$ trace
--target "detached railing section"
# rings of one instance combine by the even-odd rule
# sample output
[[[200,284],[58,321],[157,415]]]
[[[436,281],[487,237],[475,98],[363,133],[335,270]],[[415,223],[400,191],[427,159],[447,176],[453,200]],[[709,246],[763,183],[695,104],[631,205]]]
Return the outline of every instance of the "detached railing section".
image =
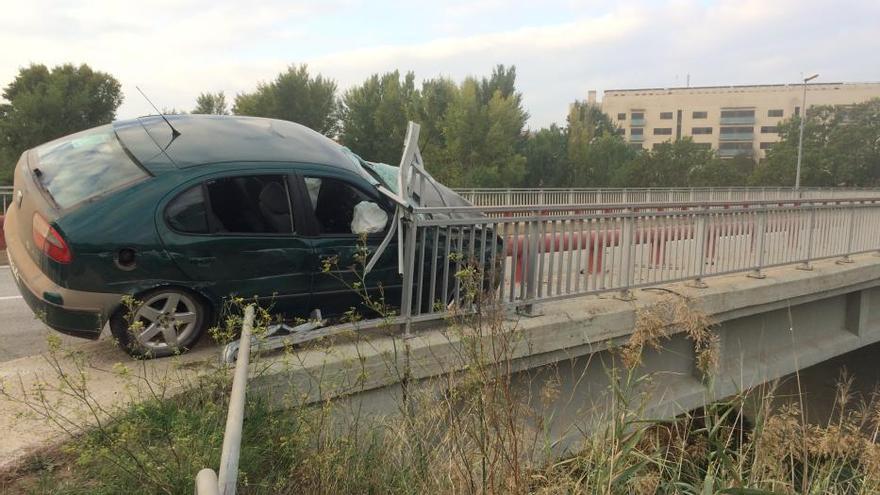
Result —
[[[765,267],[794,264],[808,269],[812,260],[837,257],[845,263],[852,254],[880,250],[880,198],[857,198],[834,201],[771,201],[729,204],[723,203],[677,204],[673,210],[662,205],[603,205],[602,211],[585,205],[526,207],[416,208],[410,216],[404,244],[404,267],[413,275],[404,277],[404,294],[409,294],[411,304],[402,304],[402,315],[413,321],[444,316],[449,305],[462,300],[461,281],[456,275],[469,266],[482,273],[479,282],[484,290],[493,291],[503,304],[529,311],[542,301],[613,291],[626,299],[635,288],[689,280],[699,287],[706,277],[742,272],[761,278]]]
[[[807,199],[842,199],[862,197],[880,197],[880,188],[802,188],[798,191],[792,188],[774,187],[731,187],[729,188],[508,188],[459,189],[455,191],[476,206],[530,206],[617,203],[623,204],[642,203],[681,203],[711,201],[753,201]]]

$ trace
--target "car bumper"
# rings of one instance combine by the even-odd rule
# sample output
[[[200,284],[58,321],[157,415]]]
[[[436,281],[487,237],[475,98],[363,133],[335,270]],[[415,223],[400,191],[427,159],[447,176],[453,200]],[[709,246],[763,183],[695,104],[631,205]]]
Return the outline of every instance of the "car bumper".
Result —
[[[94,339],[98,338],[109,316],[121,303],[122,294],[101,293],[71,290],[58,285],[46,276],[26,251],[15,233],[14,217],[7,216],[4,227],[7,243],[7,253],[13,278],[23,298],[36,316],[48,326],[59,332],[79,337]]]

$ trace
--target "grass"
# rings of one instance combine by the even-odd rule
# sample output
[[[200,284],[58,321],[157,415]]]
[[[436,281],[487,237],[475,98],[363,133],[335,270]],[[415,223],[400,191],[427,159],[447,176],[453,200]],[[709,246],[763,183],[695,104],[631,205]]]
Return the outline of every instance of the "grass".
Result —
[[[645,348],[661,349],[668,334],[679,330],[690,338],[709,391],[717,358],[717,341],[710,321],[683,298],[670,298],[639,312],[632,338],[617,349],[615,362],[605,370],[610,379],[608,411],[594,430],[584,433],[578,449],[561,457],[548,456],[543,422],[561,391],[552,380],[542,385],[540,406],[529,406],[528,396],[512,382],[512,351],[521,336],[505,327],[497,307],[481,299],[471,281],[481,278],[467,267],[460,273],[466,306],[479,309],[476,316],[454,315],[449,322],[450,333],[459,336],[466,372],[437,377],[433,393],[407,385],[406,401],[395,404],[401,414],[353,418],[338,402],[296,403],[278,412],[265,397],[252,392],[247,398],[238,493],[400,493],[534,493],[731,494],[802,493],[869,494],[880,492],[880,403],[876,394],[865,401],[853,400],[852,381],[845,377],[839,382],[833,417],[821,425],[806,422],[798,398],[779,404],[770,388],[750,391],[671,420],[653,419],[645,415],[643,385],[653,377],[638,372]],[[75,437],[58,451],[35,457],[19,471],[0,479],[0,491],[12,493],[89,494],[192,493],[194,476],[201,468],[218,466],[230,384],[228,373],[219,369],[172,397],[160,392],[135,406],[105,412],[98,426],[71,432]],[[88,403],[79,381],[67,381],[69,396]],[[233,314],[224,320],[233,328],[239,321]],[[268,322],[270,313],[262,310],[260,327]],[[47,407],[46,420],[53,421],[53,408]]]

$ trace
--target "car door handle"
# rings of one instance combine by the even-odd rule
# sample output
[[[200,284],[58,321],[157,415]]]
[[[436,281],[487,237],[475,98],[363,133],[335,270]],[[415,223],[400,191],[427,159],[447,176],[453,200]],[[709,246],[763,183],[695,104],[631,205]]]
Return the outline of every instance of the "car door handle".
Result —
[[[216,262],[216,257],[209,256],[211,257],[190,257],[189,260],[194,264],[200,266],[206,266],[211,265],[215,260]]]

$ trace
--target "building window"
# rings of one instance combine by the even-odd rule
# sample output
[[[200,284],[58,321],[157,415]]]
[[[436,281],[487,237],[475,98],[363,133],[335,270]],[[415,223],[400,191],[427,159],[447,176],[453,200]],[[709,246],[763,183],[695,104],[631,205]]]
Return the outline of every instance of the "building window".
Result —
[[[760,149],[765,150],[767,150],[771,148],[776,143],[772,142],[761,142],[760,145]]]
[[[761,133],[765,133],[776,134],[778,133],[778,127],[776,126],[762,126],[761,129]]]
[[[800,107],[798,106],[796,106],[794,111],[794,115],[796,116],[800,116]]]
[[[642,136],[644,133],[644,129],[642,128],[632,128],[630,131],[631,136]]]
[[[644,119],[644,112],[631,112],[631,117],[633,120],[640,119]]]
[[[616,128],[614,132],[617,135],[625,136],[625,129],[623,128]]]
[[[617,120],[621,121],[626,120],[626,113],[618,113],[617,116]]]
[[[720,133],[725,134],[741,134],[746,135],[746,134],[750,135],[754,132],[752,127],[720,127]]]
[[[721,142],[719,145],[719,150],[732,151],[752,151],[752,144],[745,142]]]
[[[668,142],[663,142],[659,143],[653,143],[651,149],[654,150],[660,147],[660,146],[668,144]]]
[[[672,119],[672,112],[661,112],[660,115],[660,119],[664,120],[668,120]]]
[[[692,129],[692,135],[711,135],[714,128],[710,127],[695,127],[693,128]]]
[[[755,112],[752,108],[748,110],[721,110],[721,118],[733,118],[754,117]]]
[[[711,143],[694,143],[694,144],[697,148],[704,149],[708,150],[711,149]]]
[[[781,109],[770,109],[772,110],[768,110],[768,117],[783,117],[785,112]]]
[[[706,119],[707,117],[707,112],[705,111],[694,111],[692,114],[692,118],[695,119]]]
[[[655,135],[672,135],[672,129],[670,128],[654,128],[653,133]]]
[[[628,146],[632,149],[636,151],[641,151],[644,149],[642,144],[638,143],[632,143]]]

